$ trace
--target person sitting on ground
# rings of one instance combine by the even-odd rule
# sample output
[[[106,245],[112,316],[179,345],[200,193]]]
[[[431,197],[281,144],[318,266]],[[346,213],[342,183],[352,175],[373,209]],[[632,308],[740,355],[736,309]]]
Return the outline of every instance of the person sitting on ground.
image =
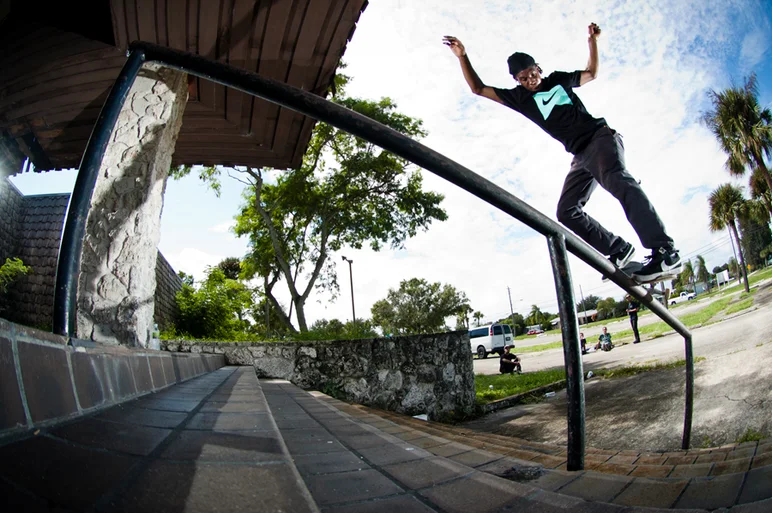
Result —
[[[608,333],[607,329],[604,325],[602,334],[599,337],[599,341],[596,346],[596,350],[610,351],[614,347],[611,340],[611,334]]]
[[[580,342],[581,354],[583,354],[583,355],[588,353],[588,350],[586,345],[586,341],[585,337],[583,333],[580,333]]]
[[[504,352],[500,358],[500,373],[504,374],[508,373],[511,374],[516,371],[517,373],[521,373],[521,365],[518,357],[514,354],[509,351],[513,346],[508,345],[504,347]]]

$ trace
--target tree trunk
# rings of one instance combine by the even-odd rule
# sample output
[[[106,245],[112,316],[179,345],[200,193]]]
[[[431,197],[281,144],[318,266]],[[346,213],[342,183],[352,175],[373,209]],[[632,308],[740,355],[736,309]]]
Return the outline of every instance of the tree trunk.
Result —
[[[737,273],[742,275],[744,282],[744,286],[746,293],[750,293],[747,272],[741,244],[736,226],[734,219],[730,220],[730,227],[734,236],[738,243],[737,248],[739,256],[740,273]]]

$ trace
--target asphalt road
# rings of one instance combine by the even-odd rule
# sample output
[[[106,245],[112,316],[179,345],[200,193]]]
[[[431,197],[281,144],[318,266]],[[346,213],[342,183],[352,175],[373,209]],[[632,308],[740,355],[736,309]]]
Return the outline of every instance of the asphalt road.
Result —
[[[772,281],[759,284],[752,308],[710,325],[692,330],[695,356],[705,358],[695,364],[695,388],[691,447],[716,446],[733,442],[749,429],[772,438]],[[613,379],[592,378],[585,381],[587,446],[609,449],[667,451],[680,449],[684,418],[685,370],[681,367],[671,370],[648,372],[627,378]],[[566,444],[566,397],[563,391],[541,402],[505,409],[466,424],[468,428],[495,432],[537,441]],[[678,334],[671,334],[635,345],[627,344],[608,352],[593,353],[583,358],[584,373],[596,368],[671,361],[684,358],[684,340]],[[562,349],[524,355],[522,359],[525,371],[563,366]],[[475,362],[475,367],[497,364],[497,359]]]

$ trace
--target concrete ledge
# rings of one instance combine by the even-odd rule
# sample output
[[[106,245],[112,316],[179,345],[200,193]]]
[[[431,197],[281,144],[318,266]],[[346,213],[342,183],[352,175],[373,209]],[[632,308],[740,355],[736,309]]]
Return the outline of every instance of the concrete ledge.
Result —
[[[106,346],[62,337],[15,324],[0,318],[0,440],[34,429],[55,424],[150,393],[215,370],[225,365],[225,357],[220,354],[183,354],[115,346]]]

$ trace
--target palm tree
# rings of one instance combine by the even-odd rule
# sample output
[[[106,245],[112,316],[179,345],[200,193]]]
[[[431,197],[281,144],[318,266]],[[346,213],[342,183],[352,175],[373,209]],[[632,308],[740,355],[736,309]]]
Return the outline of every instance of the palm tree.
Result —
[[[483,313],[479,311],[475,311],[472,315],[472,316],[475,320],[477,328],[478,327],[480,326],[480,323],[484,316],[484,314]]]
[[[695,274],[693,266],[691,260],[687,260],[683,265],[679,280],[682,286],[689,284],[693,285],[692,286],[692,290],[694,290],[694,282]]]
[[[772,213],[772,191],[768,186],[761,169],[755,169],[751,176],[749,186],[750,186],[751,198],[762,201],[770,213]]]
[[[711,231],[716,232],[729,227],[730,235],[734,235],[736,241],[739,254],[740,263],[740,271],[743,277],[745,291],[749,294],[749,288],[747,276],[747,270],[737,229],[736,217],[743,211],[745,201],[741,189],[730,184],[723,184],[711,193],[709,197],[710,213],[709,227]]]
[[[706,263],[704,259],[701,255],[697,255],[696,260],[697,260],[696,277],[697,280],[706,284],[707,290],[710,291],[710,273],[707,268]]]
[[[545,321],[545,316],[543,312],[539,308],[537,305],[532,305],[531,310],[526,320],[528,325],[542,325]]]
[[[726,166],[731,175],[743,176],[747,170],[758,171],[766,182],[768,189],[772,191],[772,177],[764,161],[764,156],[772,157],[772,112],[767,108],[762,108],[758,100],[758,89],[756,75],[752,74],[746,80],[743,87],[732,87],[720,92],[710,91],[708,95],[713,104],[713,110],[703,114],[703,121],[719,140],[722,148],[728,155]],[[767,205],[772,214],[772,204]]]

